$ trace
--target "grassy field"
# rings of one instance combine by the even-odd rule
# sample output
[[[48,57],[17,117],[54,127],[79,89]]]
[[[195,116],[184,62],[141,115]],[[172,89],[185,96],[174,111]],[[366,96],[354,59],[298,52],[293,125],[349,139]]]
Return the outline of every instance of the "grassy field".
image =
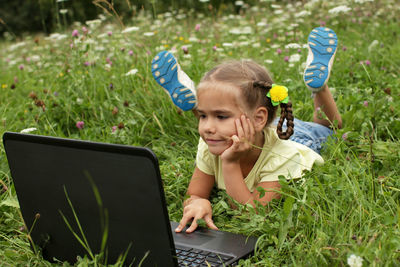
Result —
[[[159,15],[155,21],[149,13],[138,14],[124,29],[110,18],[75,25],[69,30],[49,36],[27,36],[20,40],[6,39],[0,42],[0,134],[32,128],[32,133],[37,134],[149,147],[158,155],[171,220],[179,221],[182,214],[182,202],[193,168],[198,138],[196,118],[190,112],[182,113],[173,106],[168,97],[152,78],[150,64],[153,57],[159,50],[172,50],[186,72],[197,83],[207,70],[226,59],[252,58],[268,68],[277,83],[284,84],[289,88],[296,118],[311,120],[313,107],[309,92],[302,83],[302,74],[307,54],[306,39],[312,28],[322,25],[334,29],[339,39],[338,51],[329,83],[343,117],[345,127],[337,132],[335,140],[330,142],[322,154],[327,163],[307,173],[301,181],[289,182],[281,180],[283,198],[257,210],[230,209],[226,192],[214,192],[212,196],[215,223],[220,229],[259,237],[254,257],[240,261],[240,266],[344,266],[362,260],[363,266],[400,266],[400,260],[400,103],[400,52],[399,5],[393,0],[371,1],[302,1],[262,1],[256,6],[241,6],[239,14],[235,15],[228,9],[207,16],[191,12],[175,11]],[[0,146],[0,266],[68,266],[67,263],[50,264],[31,251],[26,230],[19,209],[3,146]],[[97,259],[84,258],[78,261],[77,266],[101,265]]]

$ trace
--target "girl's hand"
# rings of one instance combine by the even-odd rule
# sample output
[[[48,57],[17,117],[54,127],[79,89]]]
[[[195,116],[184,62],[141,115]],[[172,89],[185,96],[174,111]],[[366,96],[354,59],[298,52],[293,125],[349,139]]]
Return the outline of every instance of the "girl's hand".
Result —
[[[236,119],[235,122],[237,133],[238,134],[231,137],[233,142],[232,145],[221,154],[221,160],[231,162],[239,161],[241,157],[247,153],[253,148],[252,145],[255,139],[255,132],[253,123],[245,115],[241,115],[240,119]]]
[[[212,219],[212,209],[210,201],[208,199],[200,198],[193,198],[195,199],[190,199],[189,203],[184,207],[183,216],[178,226],[175,230],[175,232],[181,232],[184,227],[192,220],[191,226],[186,230],[186,233],[190,233],[194,231],[198,227],[197,220],[200,219],[204,219],[208,227],[215,230],[218,230],[214,223]]]

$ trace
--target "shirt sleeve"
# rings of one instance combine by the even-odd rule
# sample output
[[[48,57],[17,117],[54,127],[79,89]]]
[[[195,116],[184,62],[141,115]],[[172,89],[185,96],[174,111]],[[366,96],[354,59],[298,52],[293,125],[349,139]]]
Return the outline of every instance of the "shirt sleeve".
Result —
[[[209,152],[207,144],[200,138],[198,145],[198,148],[196,158],[196,167],[202,171],[203,172],[209,175],[215,175],[215,170],[212,157]]]

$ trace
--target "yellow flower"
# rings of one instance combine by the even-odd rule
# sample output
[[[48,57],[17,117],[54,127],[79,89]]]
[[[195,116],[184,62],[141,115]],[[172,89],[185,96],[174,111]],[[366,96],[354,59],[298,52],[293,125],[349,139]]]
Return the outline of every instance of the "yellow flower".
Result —
[[[4,89],[8,87],[8,85],[6,84],[2,84],[2,88]]]
[[[287,89],[283,86],[278,85],[274,85],[270,90],[271,99],[275,102],[279,102],[285,99],[288,95]]]
[[[180,36],[179,39],[180,41],[184,40],[184,37]]]
[[[269,39],[268,37],[266,40],[267,43],[270,43],[271,41],[270,37]]]
[[[170,46],[168,44],[164,44],[164,47],[167,48]]]

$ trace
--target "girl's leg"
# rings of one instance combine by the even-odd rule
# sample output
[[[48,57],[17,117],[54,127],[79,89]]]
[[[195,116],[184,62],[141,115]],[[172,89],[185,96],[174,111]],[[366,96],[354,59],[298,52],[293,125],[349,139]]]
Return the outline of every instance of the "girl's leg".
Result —
[[[161,85],[170,96],[174,104],[179,108],[184,111],[191,110],[195,108],[197,102],[196,97],[195,84],[181,68],[176,58],[168,51],[163,51],[158,53],[152,61],[152,66],[151,68],[153,77],[159,85]]]
[[[327,85],[336,52],[338,41],[336,34],[333,30],[326,27],[319,27],[312,30],[308,38],[308,43],[309,53],[307,58],[306,67],[304,74],[304,81],[307,87],[313,92],[314,100],[314,122],[327,127],[335,127],[342,128],[342,120],[332,95]]]
[[[331,127],[336,126],[334,127],[342,128],[342,119],[332,95],[327,85],[324,85],[320,92],[315,93],[314,100],[314,114],[313,121],[319,124],[323,125],[327,127]],[[327,118],[324,117],[322,113],[324,113]]]

